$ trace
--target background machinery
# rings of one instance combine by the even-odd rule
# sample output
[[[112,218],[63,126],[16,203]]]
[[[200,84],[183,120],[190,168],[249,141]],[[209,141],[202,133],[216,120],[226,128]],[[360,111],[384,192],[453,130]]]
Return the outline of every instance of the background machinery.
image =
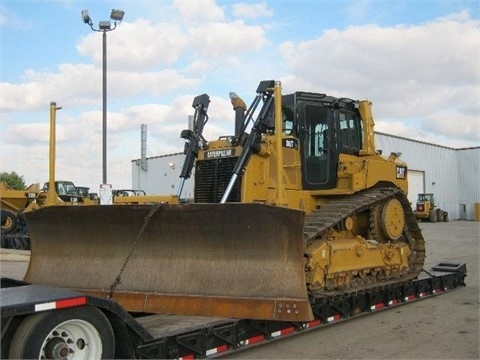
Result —
[[[152,204],[169,202],[170,203],[177,203],[176,198],[170,195],[147,195],[144,190],[134,189],[118,189],[112,191],[113,201],[112,199],[112,204],[116,205],[135,204]]]
[[[35,201],[40,191],[39,184],[32,184],[24,190],[15,190],[10,188],[7,183],[2,181],[0,184],[1,217],[0,215],[1,227],[1,248],[22,249],[28,248],[28,232],[26,229],[26,225],[21,217],[21,213],[25,208],[29,207],[31,203]]]
[[[75,185],[72,181],[54,181],[55,186],[55,190],[57,197],[57,201],[61,201],[65,203],[82,203],[85,197],[79,189]],[[48,193],[50,188],[49,186],[49,182],[46,182],[43,187],[41,192],[38,197],[37,201],[40,205],[44,205]]]
[[[37,209],[41,207],[63,204],[64,205],[79,205],[96,204],[95,201],[84,197],[78,190],[72,181],[54,181],[55,187],[50,190],[48,181],[41,190],[38,184],[33,184],[24,190],[16,190],[10,189],[3,181],[0,185],[1,211],[1,248],[15,249],[20,250],[30,250],[29,229],[23,217],[23,213]]]
[[[83,198],[83,201],[84,205],[98,205],[99,201],[98,197],[98,193],[93,193],[89,191],[91,189],[88,187],[80,186],[76,186],[77,191],[79,195]]]
[[[440,222],[449,222],[448,212],[447,212],[437,207],[435,202],[435,198],[433,193],[420,193],[417,198],[416,209],[414,213],[416,217],[419,221]]]
[[[25,282],[70,288],[114,300],[128,311],[220,316],[229,318],[302,321],[314,319],[316,306],[330,298],[391,288],[415,279],[423,267],[425,254],[424,240],[407,198],[407,167],[394,152],[386,158],[376,151],[374,141],[374,123],[370,102],[334,97],[319,93],[299,92],[282,96],[280,82],[268,80],[260,82],[255,99],[248,109],[233,95],[232,100],[236,113],[235,133],[210,142],[205,141],[201,135],[205,123],[208,102],[204,96],[194,100],[195,115],[193,131],[181,133],[186,140],[186,157],[182,179],[188,178],[195,165],[194,204],[162,203],[151,205],[45,207],[25,215],[32,235],[32,255]],[[62,214],[62,220],[52,233],[50,224]]]

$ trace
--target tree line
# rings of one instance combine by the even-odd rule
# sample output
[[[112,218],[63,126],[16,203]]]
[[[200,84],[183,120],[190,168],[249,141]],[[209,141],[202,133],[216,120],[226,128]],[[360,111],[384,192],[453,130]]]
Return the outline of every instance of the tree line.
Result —
[[[12,189],[17,190],[25,190],[26,188],[25,181],[23,177],[23,176],[18,175],[15,171],[11,171],[10,173],[6,172],[0,172],[0,182],[2,181],[6,182],[8,186]]]

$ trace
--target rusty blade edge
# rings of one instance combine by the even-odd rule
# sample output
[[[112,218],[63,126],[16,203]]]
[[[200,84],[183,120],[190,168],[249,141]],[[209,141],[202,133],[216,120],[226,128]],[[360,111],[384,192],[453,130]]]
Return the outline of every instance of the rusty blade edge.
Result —
[[[118,303],[126,310],[132,312],[159,313],[185,315],[211,316],[227,318],[290,321],[311,321],[314,317],[308,300],[291,298],[236,298],[205,296],[179,295],[168,295],[149,293],[115,292],[111,299]],[[71,289],[99,297],[108,297],[110,292],[99,290]]]

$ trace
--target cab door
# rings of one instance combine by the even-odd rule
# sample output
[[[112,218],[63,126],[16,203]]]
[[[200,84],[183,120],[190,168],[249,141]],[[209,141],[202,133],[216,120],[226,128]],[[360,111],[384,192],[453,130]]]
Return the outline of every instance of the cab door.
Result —
[[[336,135],[333,124],[334,118],[333,113],[333,109],[320,103],[305,102],[298,104],[298,114],[300,122],[300,137],[302,156],[302,176],[303,188],[312,190],[317,189],[330,189],[336,187],[338,158],[338,152],[336,144]]]

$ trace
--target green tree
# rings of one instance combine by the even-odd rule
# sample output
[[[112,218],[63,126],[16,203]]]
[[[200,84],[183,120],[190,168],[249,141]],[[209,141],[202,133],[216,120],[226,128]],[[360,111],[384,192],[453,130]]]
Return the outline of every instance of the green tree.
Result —
[[[5,172],[1,172],[0,175],[0,181],[5,181],[8,185],[11,188],[15,190],[23,190],[26,188],[25,183],[23,176],[19,176],[15,171],[13,171],[9,173]]]

